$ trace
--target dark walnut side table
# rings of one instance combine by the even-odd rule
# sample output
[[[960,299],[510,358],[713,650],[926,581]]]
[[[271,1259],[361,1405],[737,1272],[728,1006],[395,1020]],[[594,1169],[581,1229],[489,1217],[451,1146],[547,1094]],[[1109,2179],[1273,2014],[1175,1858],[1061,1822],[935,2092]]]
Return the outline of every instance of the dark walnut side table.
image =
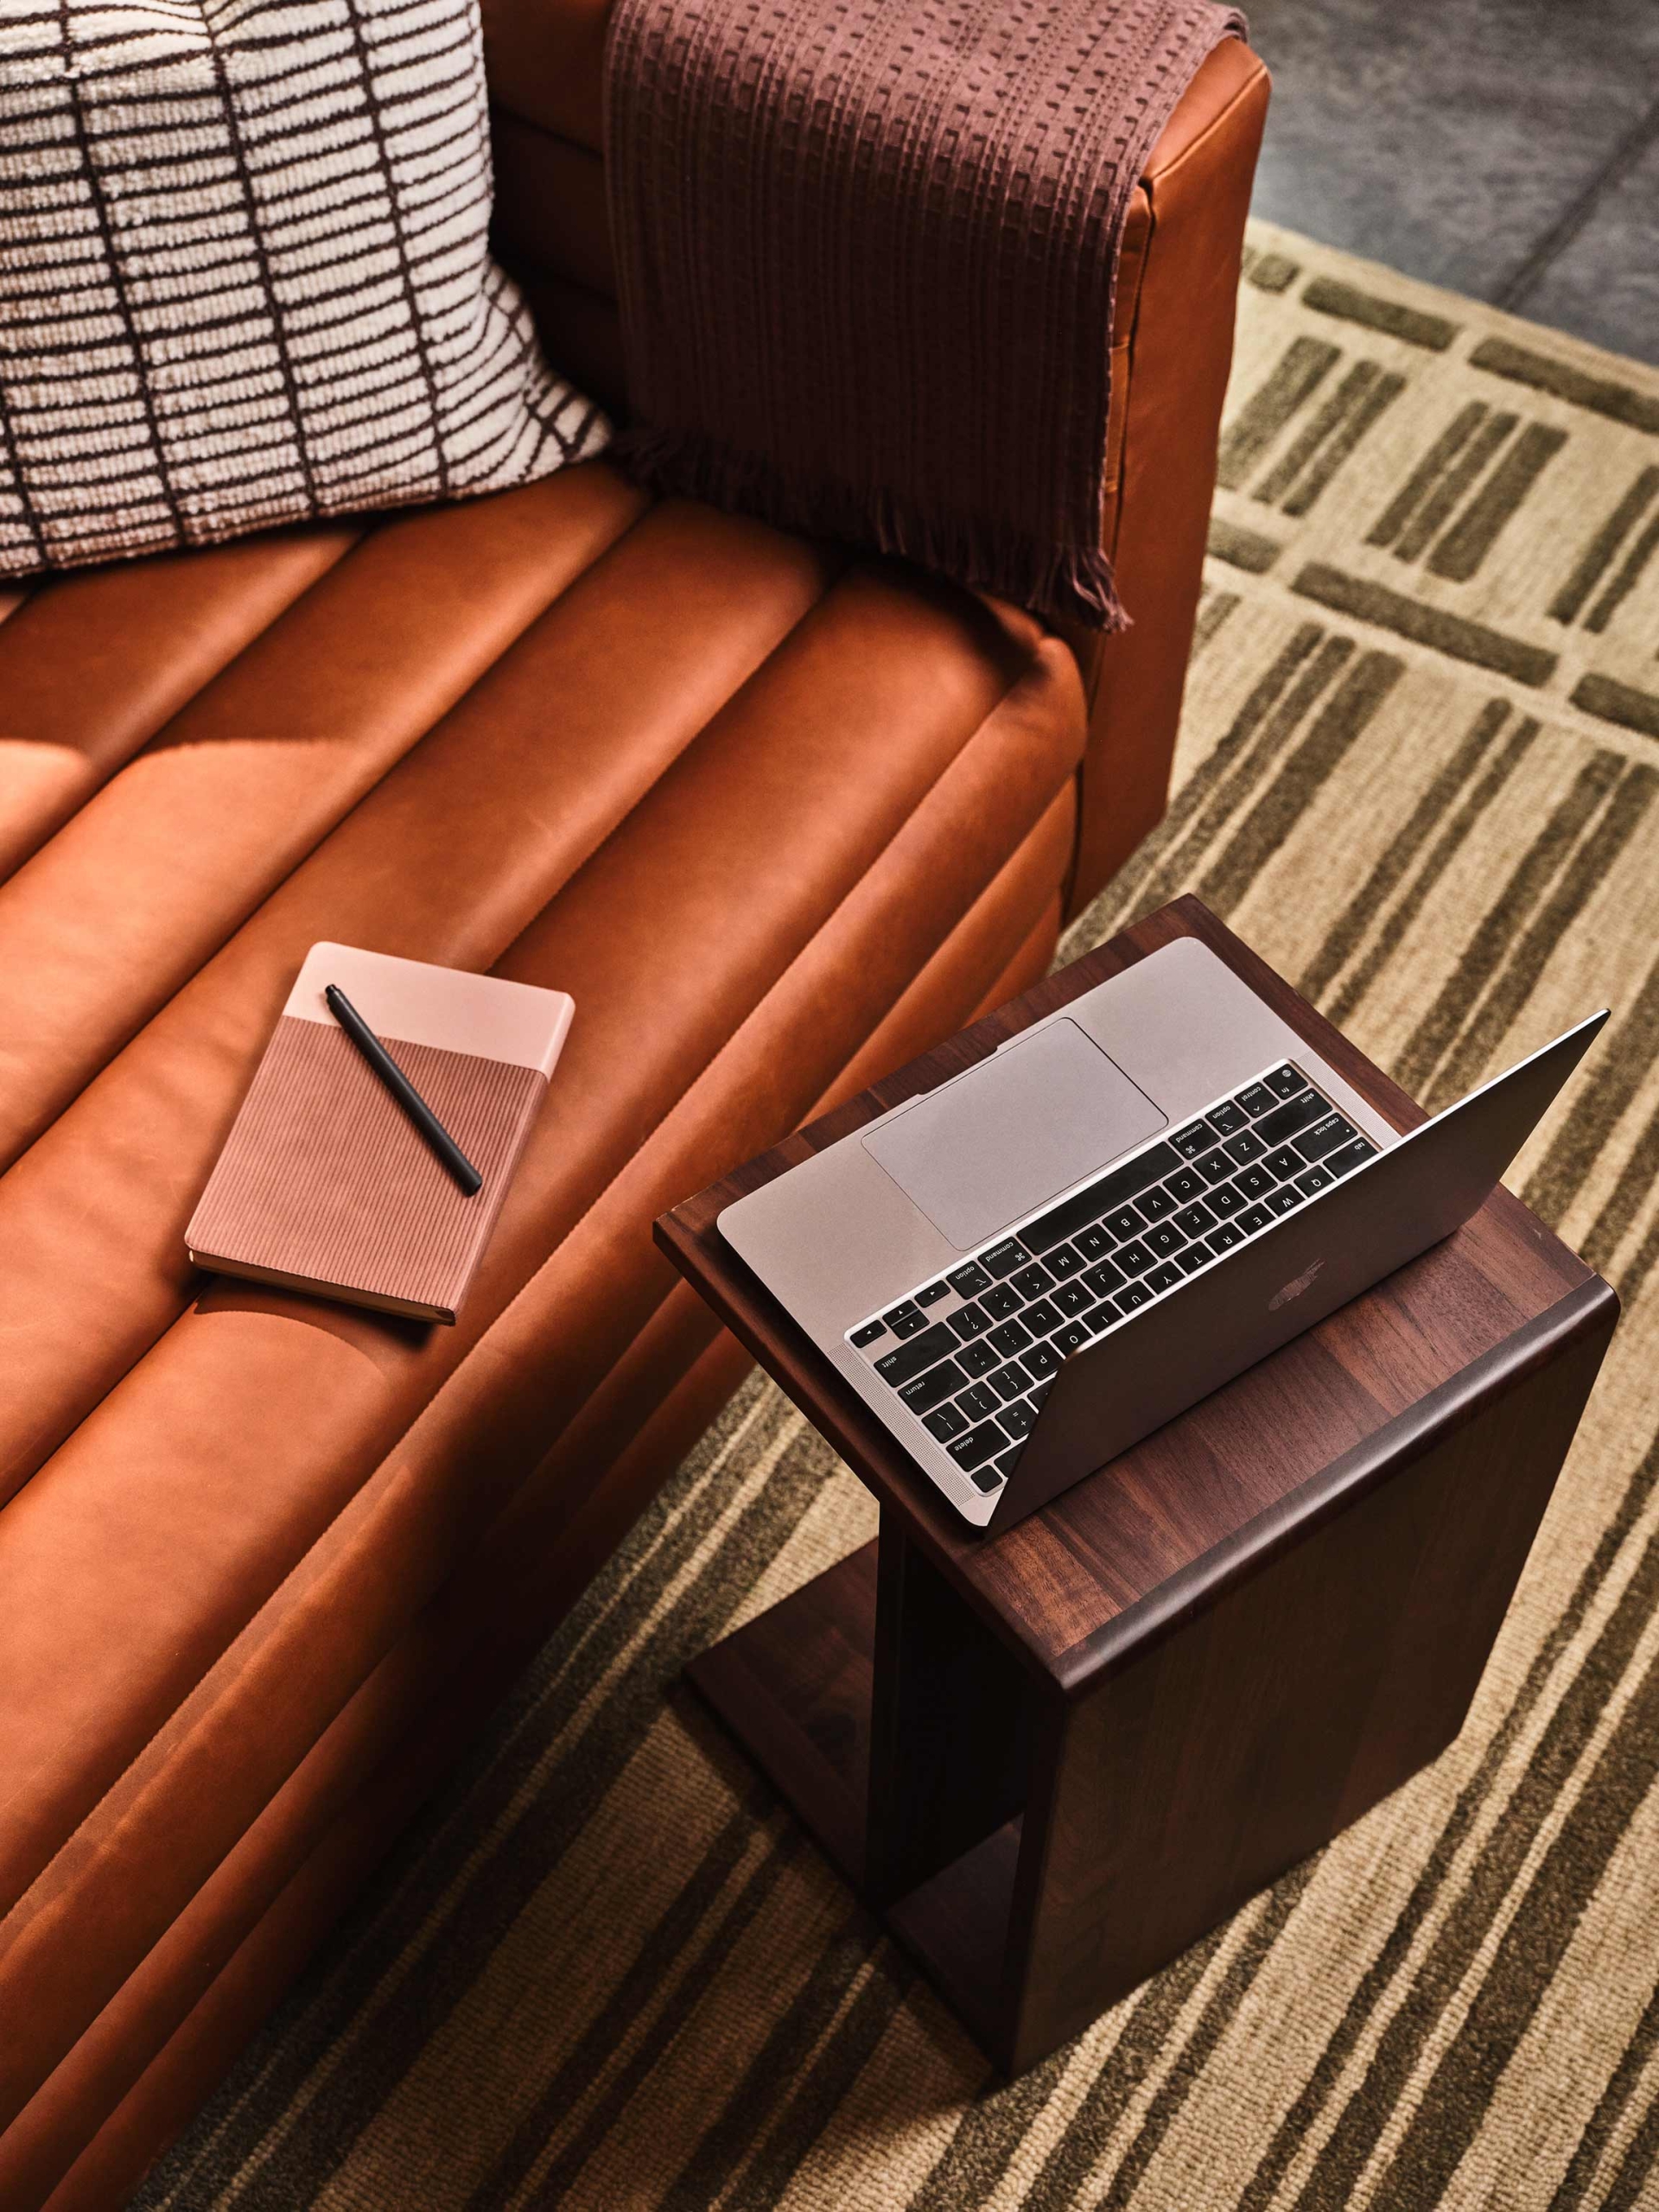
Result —
[[[1192,898],[1179,899],[660,1219],[658,1243],[880,1500],[880,1536],[711,1649],[689,1670],[696,1688],[1003,2069],[1027,2068],[1431,1761],[1459,1733],[1618,1318],[1616,1294],[1503,1189],[1465,1228],[1000,1537],[980,1538],[959,1520],[717,1233],[721,1207],[881,1113],[968,1067],[1028,1024],[1179,936],[1198,936],[1247,980],[1397,1128],[1414,1126],[1422,1111]]]

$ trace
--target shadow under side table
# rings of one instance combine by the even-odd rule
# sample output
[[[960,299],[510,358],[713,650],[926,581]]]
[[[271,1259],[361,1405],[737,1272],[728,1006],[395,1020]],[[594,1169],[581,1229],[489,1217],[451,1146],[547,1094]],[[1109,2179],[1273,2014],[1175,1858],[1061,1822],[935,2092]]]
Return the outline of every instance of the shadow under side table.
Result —
[[[690,1669],[692,1683],[1001,2067],[1029,2067],[1431,1761],[1459,1732],[1618,1318],[1614,1292],[1502,1188],[1463,1230],[999,1537],[969,1530],[717,1233],[721,1208],[893,1106],[962,1071],[1019,1030],[1179,936],[1198,936],[1236,970],[1396,1128],[1415,1126],[1421,1109],[1190,897],[1167,906],[660,1219],[659,1243],[880,1500],[880,1537],[716,1645]]]

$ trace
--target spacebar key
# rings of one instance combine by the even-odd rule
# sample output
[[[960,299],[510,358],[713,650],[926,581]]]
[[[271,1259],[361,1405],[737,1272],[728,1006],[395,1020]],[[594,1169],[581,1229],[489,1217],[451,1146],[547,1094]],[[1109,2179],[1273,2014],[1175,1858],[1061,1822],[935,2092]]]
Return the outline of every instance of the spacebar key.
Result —
[[[955,1333],[941,1323],[916,1336],[875,1363],[876,1372],[894,1389],[917,1376],[938,1360],[958,1349]]]
[[[1040,1254],[1135,1196],[1171,1172],[1186,1164],[1169,1142],[1160,1141],[1120,1169],[1115,1170],[1019,1231],[1020,1239],[1033,1253]]]

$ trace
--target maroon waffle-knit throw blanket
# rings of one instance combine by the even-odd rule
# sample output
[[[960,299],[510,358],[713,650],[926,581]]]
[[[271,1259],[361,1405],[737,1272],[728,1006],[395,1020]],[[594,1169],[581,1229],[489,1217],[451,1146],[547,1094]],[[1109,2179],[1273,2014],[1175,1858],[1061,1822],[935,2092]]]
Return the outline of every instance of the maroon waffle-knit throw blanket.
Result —
[[[1056,619],[1116,629],[1126,620],[1101,543],[1113,295],[1123,219],[1146,159],[1193,72],[1222,37],[1245,30],[1238,11],[1207,0],[618,0],[609,22],[606,87],[607,170],[635,424],[620,453],[641,480],[817,536],[875,545]]]

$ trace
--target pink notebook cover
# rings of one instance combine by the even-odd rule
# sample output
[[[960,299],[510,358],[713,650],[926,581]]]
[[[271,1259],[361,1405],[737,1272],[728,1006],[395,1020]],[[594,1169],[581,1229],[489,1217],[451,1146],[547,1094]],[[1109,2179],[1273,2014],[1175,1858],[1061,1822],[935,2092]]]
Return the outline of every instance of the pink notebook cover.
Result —
[[[565,994],[322,942],[310,950],[185,1236],[191,1259],[200,1267],[419,1318],[452,1324],[479,1263],[569,1030],[574,1001]],[[481,1190],[467,1198],[332,1015],[322,995],[326,984],[338,984],[482,1176]]]

